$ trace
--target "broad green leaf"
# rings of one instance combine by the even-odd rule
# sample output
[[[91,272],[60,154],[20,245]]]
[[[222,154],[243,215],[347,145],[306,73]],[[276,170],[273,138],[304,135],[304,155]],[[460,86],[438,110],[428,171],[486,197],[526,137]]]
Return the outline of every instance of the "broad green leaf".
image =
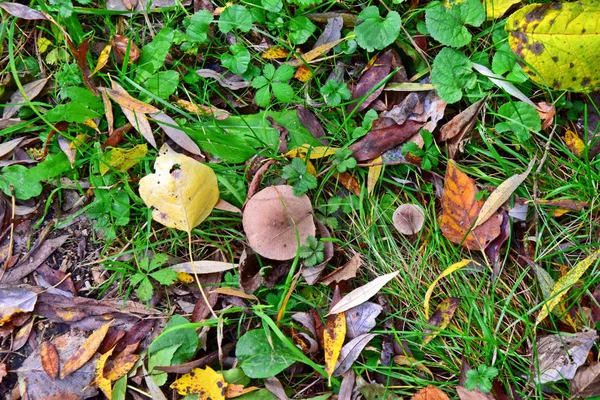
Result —
[[[281,65],[276,71],[273,75],[273,80],[282,82],[286,82],[292,78],[294,74],[294,68],[288,65]]]
[[[174,34],[173,29],[169,28],[163,28],[150,43],[143,47],[136,71],[135,82],[140,83],[146,80],[163,66],[173,40]]]
[[[395,41],[398,36],[400,31],[401,19],[399,14],[395,11],[389,12],[385,18],[380,17],[378,7],[374,6],[368,6],[358,15],[355,30],[357,44],[363,48],[370,52],[383,49]]]
[[[291,102],[294,98],[295,94],[293,89],[290,85],[286,83],[274,82],[272,85],[272,90],[274,95],[279,102],[283,103],[287,103]]]
[[[525,82],[528,78],[521,67],[517,62],[517,58],[511,50],[509,44],[506,42],[499,46],[494,54],[492,61],[492,70],[495,74],[502,75],[508,73],[505,78],[509,81],[517,83]]]
[[[581,277],[591,265],[593,265],[600,256],[600,250],[597,250],[586,258],[575,265],[570,271],[557,281],[549,297],[545,300],[539,313],[536,319],[536,325],[543,321],[554,307],[558,305],[567,292]]]
[[[270,12],[276,13],[280,12],[283,8],[283,5],[282,0],[261,0],[261,4],[265,9],[266,10]]]
[[[248,68],[251,59],[249,51],[240,43],[236,43],[229,47],[231,53],[223,53],[221,56],[221,61],[224,67],[228,69],[235,74],[243,74]]]
[[[154,352],[149,355],[148,364],[148,368],[150,372],[150,375],[155,383],[159,386],[165,385],[169,374],[159,371],[152,371],[157,366],[169,366],[173,364],[172,360],[175,353],[179,348],[182,344],[173,344],[173,345],[158,350]]]
[[[309,39],[316,29],[316,25],[315,25],[307,18],[303,16],[299,16],[292,19],[289,24],[289,35],[290,39],[294,44],[299,45],[305,43]]]
[[[173,355],[171,365],[178,364],[191,360],[196,352],[198,345],[198,337],[196,333],[196,327],[183,317],[175,314],[168,323],[167,327],[150,345],[148,351],[150,356],[163,349],[174,346],[178,346]]]
[[[589,49],[600,49],[600,2],[595,0],[572,2],[558,2],[529,5],[520,9],[508,18],[505,28],[509,36],[509,44],[515,54],[523,60],[526,65],[524,69],[534,82],[556,89],[579,91],[588,91],[600,86],[600,68],[595,51]]]
[[[489,20],[496,19],[502,17],[511,6],[515,4],[520,2],[522,0],[484,0],[486,16],[486,19]]]
[[[72,101],[68,103],[58,105],[46,113],[46,118],[51,122],[68,121],[66,122],[82,123],[90,119],[100,118],[101,114],[99,112],[89,108],[84,104]]]
[[[224,9],[218,21],[219,30],[223,33],[228,33],[234,29],[238,29],[243,32],[248,32],[252,28],[253,20],[252,15],[243,5],[232,5]]]
[[[178,273],[170,268],[165,268],[160,270],[159,270],[150,274],[151,277],[156,280],[160,283],[164,285],[171,285],[178,280]]]
[[[501,133],[511,131],[515,133],[519,142],[524,142],[530,138],[530,131],[537,132],[541,130],[541,123],[539,114],[532,106],[523,102],[512,102],[504,104],[498,109],[498,113],[506,119],[506,121],[496,124],[495,128],[498,133]]]
[[[213,21],[212,13],[206,10],[200,10],[192,16],[190,20],[190,24],[187,26],[186,33],[190,39],[196,42],[200,43],[204,43],[208,41],[208,35],[210,23]]]
[[[472,87],[476,82],[476,76],[472,69],[472,65],[468,58],[461,52],[450,48],[443,48],[435,58],[431,75],[431,81],[436,87],[436,89],[441,99],[448,103],[454,103],[458,101],[462,98],[462,89]]]
[[[477,27],[481,25],[485,19],[485,11],[482,4],[479,0],[466,0],[462,1],[449,2],[450,4],[439,2],[434,2],[434,6],[426,10],[426,27],[432,37],[442,44],[458,48],[470,43],[472,36],[465,25]]]
[[[162,99],[167,99],[170,95],[174,93],[179,83],[179,75],[177,71],[173,70],[169,70],[156,73],[146,80],[143,85],[146,89]]]
[[[152,297],[153,292],[153,288],[152,284],[148,278],[144,277],[139,284],[138,289],[137,287],[136,293],[140,301],[145,302],[149,301]]]
[[[257,379],[271,377],[276,375],[297,361],[293,353],[273,334],[268,338],[264,329],[257,329],[248,332],[241,337],[238,342],[236,348],[236,357],[240,362],[240,366],[248,377]]]

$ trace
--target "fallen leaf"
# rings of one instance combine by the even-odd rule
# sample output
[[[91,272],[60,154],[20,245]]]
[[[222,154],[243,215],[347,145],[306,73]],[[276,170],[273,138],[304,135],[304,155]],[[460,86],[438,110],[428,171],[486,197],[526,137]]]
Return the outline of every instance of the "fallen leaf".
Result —
[[[352,96],[349,104],[346,109],[346,113],[350,114],[356,107],[356,113],[365,109],[382,93],[384,88],[383,81],[391,73],[391,65],[393,54],[393,50],[388,50],[379,57],[370,61],[355,87],[352,91]],[[357,101],[367,96],[359,105]],[[366,96],[369,92],[373,92],[370,95]],[[379,84],[379,88],[375,89],[376,88]]]
[[[580,157],[584,154],[585,148],[585,144],[578,134],[568,129],[565,134],[564,140],[567,147],[575,156]]]
[[[183,149],[195,155],[203,155],[197,144],[189,137],[187,133],[180,129],[178,124],[173,119],[163,112],[159,112],[150,115],[169,137],[172,140]]]
[[[203,261],[194,261],[193,267],[191,262],[186,262],[174,265],[168,267],[179,273],[198,274],[209,274],[213,273],[227,271],[239,267],[239,264],[217,261],[212,261],[207,260]]]
[[[32,317],[29,322],[21,327],[20,328],[14,337],[11,350],[16,352],[22,348],[27,342],[30,336],[33,327],[34,321]]]
[[[192,322],[196,322],[204,320],[211,312],[211,308],[216,304],[219,296],[217,293],[212,293],[207,295],[208,305],[201,295],[195,303],[192,313]],[[198,277],[205,293],[222,282],[222,272],[217,272],[219,273],[205,274]]]
[[[77,64],[82,73],[83,80],[85,85],[94,95],[98,96],[98,89],[94,82],[92,78],[89,78],[90,72],[87,62],[87,58],[89,46],[89,37],[83,40],[78,48],[76,48],[68,37],[68,36],[65,32],[66,41],[76,58]]]
[[[23,85],[23,93],[19,90],[14,93],[10,98],[3,112],[2,119],[8,119],[15,115],[19,111],[22,106],[26,105],[26,102],[32,100],[40,94],[50,78],[48,77],[31,82]],[[1,3],[2,5],[11,4],[13,3]]]
[[[18,3],[8,2],[0,3],[0,8],[4,9],[6,12],[15,17],[27,20],[48,20],[48,17],[43,13],[26,6]]]
[[[344,312],[333,313],[333,306],[328,316],[325,330],[323,334],[323,347],[325,359],[325,367],[329,380],[329,386],[331,386],[331,378],[334,372],[346,335],[346,320]],[[336,302],[336,296],[339,300],[339,286],[336,287],[332,303]]]
[[[401,233],[405,235],[413,235],[419,232],[423,226],[425,218],[423,209],[419,206],[412,204],[402,204],[394,211],[393,218],[394,227]]]
[[[5,363],[0,363],[0,384],[4,378],[5,377],[6,377],[8,373],[7,371],[7,367]]]
[[[253,250],[262,256],[275,260],[288,260],[295,257],[299,246],[306,245],[308,236],[315,236],[316,230],[313,218],[311,202],[306,195],[294,196],[292,187],[288,185],[267,187],[254,195],[247,203],[244,209],[242,223],[249,243]],[[296,228],[300,239],[299,244],[296,237]]]
[[[346,317],[346,335],[348,339],[354,339],[354,338],[369,332],[376,326],[376,319],[382,310],[382,307],[378,304],[370,302],[365,302],[365,303],[345,311]]]
[[[109,171],[111,167],[120,172],[124,173],[132,167],[139,163],[142,158],[146,156],[148,149],[147,144],[141,144],[129,149],[114,148],[105,153],[100,163],[100,174],[104,175]]]
[[[143,177],[139,183],[140,195],[148,207],[153,207],[153,219],[168,227],[182,230],[188,233],[208,216],[219,199],[219,192],[216,175],[211,168],[189,157],[175,152],[165,143],[161,148],[155,163],[155,173]]]
[[[284,388],[280,381],[274,376],[268,377],[264,379],[265,388],[278,400],[289,400]]]
[[[112,354],[114,347],[104,354],[100,356],[96,365],[95,374],[95,383],[98,387],[105,395],[108,399],[112,399],[112,386],[111,381],[104,376],[104,368],[106,364],[107,360]]]
[[[357,196],[360,196],[361,191],[361,187],[357,180],[355,179],[353,175],[347,172],[341,173],[336,175],[338,180],[347,190],[351,192]]]
[[[179,99],[175,102],[181,106],[187,111],[206,117],[212,117],[216,120],[223,120],[227,119],[230,115],[228,111],[212,106],[201,105],[197,105],[191,102]]]
[[[500,75],[493,73],[490,69],[483,65],[475,63],[472,63],[472,67],[478,72],[482,75],[486,77],[493,83],[514,97],[528,104],[537,109],[537,107],[533,101],[516,87],[516,86],[506,80],[506,78]]]
[[[444,194],[442,198],[442,214],[439,220],[441,230],[444,236],[454,243],[461,244],[470,250],[485,250],[489,243],[499,235],[502,219],[501,215],[497,213],[480,226],[474,227],[476,221],[484,202],[476,200],[477,189],[474,181],[458,169],[454,161],[450,160],[446,171],[444,190]]]
[[[96,66],[92,72],[88,77],[92,77],[94,75],[98,72],[107,64],[112,47],[111,45],[106,45],[102,51],[101,52],[98,59]]]
[[[600,362],[595,362],[588,366],[580,369],[579,369],[571,381],[571,392],[572,396],[585,398],[590,397],[600,396]]]
[[[299,157],[302,159],[318,159],[332,155],[333,155],[340,149],[336,147],[324,146],[313,146],[306,144],[290,150],[286,153],[286,157]]]
[[[444,277],[449,275],[454,272],[468,265],[474,261],[468,259],[464,259],[459,262],[453,264],[444,270],[429,286],[424,298],[424,312],[425,318],[429,319],[429,302],[433,291],[438,281]]]
[[[236,384],[231,384],[231,383],[227,385],[226,389],[225,398],[229,399],[231,398],[235,398],[254,391],[259,390],[259,388],[255,386],[253,386],[245,388],[244,385]]]
[[[460,400],[493,400],[495,399],[491,394],[487,393],[483,393],[477,389],[472,391],[469,390],[462,386],[458,386],[456,389]]]
[[[449,397],[441,390],[431,385],[429,385],[421,389],[410,399],[412,400],[449,400]]]
[[[184,375],[171,384],[170,388],[175,389],[180,395],[197,394],[199,400],[207,400],[211,399],[216,400],[221,400],[225,399],[226,387],[227,385],[222,374],[218,373],[208,366],[204,369],[198,368],[193,369],[190,373]]]
[[[325,54],[336,46],[343,41],[343,39],[339,39],[334,41],[322,44],[307,52],[303,54],[299,54],[295,60],[291,60],[285,63],[293,67],[299,67],[309,63],[316,59],[316,58]]]
[[[140,356],[136,354],[124,354],[126,355],[119,356],[109,363],[109,365],[104,368],[104,377],[112,382],[116,381],[127,374],[131,370],[138,360],[139,360]]]
[[[383,169],[383,158],[379,157],[375,159],[374,158],[373,163],[376,164],[369,167],[367,178],[367,192],[369,195],[373,193],[376,185],[379,180],[381,173]]]
[[[113,82],[112,85],[113,89],[105,89],[108,95],[118,104],[122,107],[135,112],[143,114],[151,114],[161,112],[157,108],[153,106],[134,98],[121,86]]]
[[[462,151],[466,138],[473,130],[477,123],[477,117],[483,108],[488,98],[486,97],[471,105],[451,120],[441,127],[439,136],[441,141],[447,141],[448,152],[449,158],[453,159],[457,153]]]
[[[236,80],[235,77],[229,78],[225,77],[224,74],[220,74],[214,70],[208,69],[201,69],[196,71],[197,74],[202,77],[216,79],[220,86],[233,90],[238,90],[246,88],[251,85],[251,81]]]
[[[380,129],[373,129],[367,133],[367,135],[360,140],[348,147],[353,151],[352,156],[358,161],[362,161],[374,159],[380,156],[385,152],[398,146],[406,141],[418,132],[423,127],[424,123],[411,120],[407,120],[406,122],[400,125],[396,124]]]
[[[600,256],[600,250],[596,250],[596,251],[578,263],[566,274],[557,281],[549,297],[542,304],[541,309],[536,319],[536,325],[543,321],[554,307],[559,304],[568,291],[581,277],[591,265],[593,265]]]
[[[540,116],[542,120],[542,129],[546,130],[550,128],[554,122],[554,118],[556,110],[553,104],[543,101],[536,104],[536,110]]]
[[[310,111],[303,106],[299,105],[296,111],[300,122],[311,134],[314,137],[322,144],[326,147],[330,142],[325,138],[326,134],[321,124],[315,115]]]
[[[15,148],[19,146],[19,144],[26,138],[24,137],[20,137],[1,143],[0,144],[0,158],[4,157],[12,152]]]
[[[110,321],[102,326],[101,328],[93,332],[85,341],[81,346],[65,363],[61,369],[60,374],[60,379],[62,380],[80,368],[88,362],[96,352],[107,333],[112,321]]]
[[[522,0],[484,0],[485,9],[486,13],[486,19],[489,20],[496,19],[502,17],[511,6],[520,2]]]
[[[293,77],[299,81],[304,83],[309,81],[312,78],[313,74],[311,70],[307,66],[303,65],[299,67],[298,67],[295,72]]]
[[[510,237],[511,223],[508,212],[504,209],[499,211],[503,220],[500,226],[501,234],[492,241],[485,250],[486,258],[487,256],[489,262],[492,266],[493,273],[492,278],[494,281],[500,275],[501,269],[504,264],[501,258],[501,250],[504,244],[508,239]]]
[[[267,49],[261,53],[261,57],[265,59],[284,59],[288,57],[289,53],[289,51],[280,46],[274,46]]]
[[[458,297],[449,297],[441,302],[427,322],[426,325],[433,327],[424,329],[423,343],[426,344],[432,340],[443,330],[448,326],[453,316],[455,311],[460,304],[461,299]]]
[[[427,374],[433,378],[434,377],[433,372],[422,363],[424,362],[419,361],[413,357],[400,355],[398,355],[393,358],[394,363],[398,365],[403,366],[414,368],[419,371]]]
[[[355,253],[353,257],[345,264],[331,273],[321,279],[321,283],[328,285],[334,282],[339,282],[350,279],[356,277],[356,273],[358,269],[363,265],[363,262],[360,253]]]
[[[0,326],[1,326],[10,321],[12,317],[18,314],[32,312],[37,302],[37,294],[24,288],[13,287],[15,288],[0,289]]]
[[[344,312],[365,302],[378,293],[380,289],[384,287],[387,283],[397,276],[400,272],[396,271],[379,277],[358,288],[355,289],[342,298],[336,305],[331,308],[328,315]]]
[[[139,59],[140,55],[140,51],[136,44],[129,39],[129,37],[117,34],[115,34],[112,42],[113,46],[113,54],[117,63],[122,64],[126,57],[129,63],[135,63]]]
[[[494,215],[499,208],[509,199],[512,194],[525,180],[531,171],[536,160],[534,156],[524,173],[518,174],[512,176],[506,180],[495,189],[482,206],[476,221],[475,224],[475,228],[481,225]]]
[[[250,300],[257,301],[258,303],[258,299],[255,295],[245,293],[243,290],[231,287],[222,287],[211,290],[210,293],[222,294],[222,295],[238,297]]]
[[[375,334],[363,334],[356,337],[342,347],[337,365],[333,373],[333,377],[338,377],[346,373],[351,368],[353,364],[360,355],[365,346],[377,335]]]
[[[362,394],[365,400],[402,400],[402,398],[398,396],[382,384],[374,383],[376,384],[365,384],[358,387],[358,391]]]
[[[55,381],[58,375],[59,371],[59,359],[57,351],[53,344],[48,341],[42,343],[40,350],[40,354],[41,364],[45,372],[52,381]]]
[[[600,4],[595,1],[578,1],[576,2],[559,2],[539,4],[530,4],[519,9],[508,18],[505,26],[510,46],[514,53],[523,60],[523,68],[533,82],[555,89],[578,91],[594,90],[600,83],[600,65],[592,54],[580,50],[580,48],[597,48],[600,44],[600,36],[596,22],[600,16]]]
[[[557,381],[565,379],[569,380],[574,377],[578,368],[586,361],[589,352],[598,337],[596,330],[592,330],[585,332],[578,332],[573,335],[564,333],[544,336],[536,339],[536,355],[532,364],[534,369],[535,382],[541,384]]]
[[[356,379],[356,374],[352,369],[344,374],[338,395],[338,399],[351,399],[354,391],[354,387]]]

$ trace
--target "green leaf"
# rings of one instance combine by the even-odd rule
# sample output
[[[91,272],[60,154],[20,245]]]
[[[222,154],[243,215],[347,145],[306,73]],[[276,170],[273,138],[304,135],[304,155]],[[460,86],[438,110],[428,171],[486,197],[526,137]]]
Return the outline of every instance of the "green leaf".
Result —
[[[257,77],[253,79],[251,86],[254,88],[259,89],[269,84],[269,80],[264,76],[260,75],[262,76],[257,76]]]
[[[522,68],[517,62],[516,56],[515,56],[507,42],[506,42],[499,46],[492,59],[492,71],[499,75],[503,75],[508,72],[506,79],[511,82],[522,83],[528,79]]]
[[[186,319],[178,315],[173,315],[166,328],[151,344],[148,349],[150,356],[160,350],[176,345],[179,346],[173,355],[172,364],[178,364],[186,362],[192,359],[196,352],[198,345],[198,337],[196,333],[196,328]],[[180,325],[190,324],[191,326],[180,326]]]
[[[280,12],[283,8],[283,4],[281,0],[261,0],[261,4],[265,9],[266,10],[270,12],[276,13]]]
[[[72,15],[74,8],[72,3],[71,0],[51,0],[48,2],[52,5],[56,6],[61,17],[66,18],[70,17]]]
[[[168,259],[168,255],[161,253],[156,253],[150,262],[147,268],[148,271],[152,271],[160,267],[165,264]]]
[[[172,42],[174,37],[173,29],[166,27],[161,30],[151,42],[143,47],[136,71],[135,82],[137,83],[141,83],[147,79],[160,69],[164,64]]]
[[[446,103],[454,103],[458,101],[462,98],[462,89],[466,87],[472,87],[476,81],[476,75],[472,70],[472,65],[468,58],[462,53],[456,50],[449,48],[443,48],[435,58],[431,75],[431,81],[434,84],[439,95]]]
[[[341,104],[342,100],[349,100],[351,96],[351,92],[347,86],[344,82],[339,82],[330,78],[323,87],[319,90],[324,97],[326,103],[330,106],[337,106]]]
[[[179,83],[179,75],[177,71],[173,70],[169,70],[165,71],[162,71],[155,74],[145,81],[143,86],[149,91],[156,95],[158,98],[166,99],[175,92]]]
[[[480,26],[485,19],[485,10],[482,4],[479,0],[452,1],[448,6],[441,2],[434,2],[430,4],[434,5],[426,10],[426,25],[427,29],[433,38],[442,44],[458,48],[470,43],[472,35],[464,25],[470,25],[476,27]]]
[[[274,95],[280,103],[288,103],[294,100],[295,95],[293,88],[289,84],[285,83],[274,82],[271,86],[272,86],[272,90]]]
[[[383,49],[395,41],[398,36],[400,31],[401,21],[400,15],[396,11],[392,11],[384,18],[380,17],[379,10],[376,6],[370,6],[361,11],[357,18],[357,24],[355,28],[356,41],[359,46],[370,52]]]
[[[71,101],[71,102],[65,104],[61,104],[48,111],[46,114],[47,119],[51,122],[68,121],[66,122],[82,123],[87,120],[101,117],[100,113],[87,107],[85,104]]]
[[[349,169],[356,167],[357,163],[356,159],[352,158],[352,150],[348,149],[337,150],[332,159],[332,164],[336,169],[340,173],[346,172]]]
[[[308,192],[309,190],[317,187],[317,182],[316,177],[307,172],[307,168],[303,161],[299,158],[294,158],[291,163],[282,169],[282,178],[288,179],[290,184],[293,185],[293,191],[294,195],[299,196]]]
[[[303,16],[299,16],[292,19],[289,24],[289,37],[292,43],[299,45],[305,43],[309,39],[316,29],[316,25],[315,25],[307,18]]]
[[[272,80],[282,82],[286,82],[290,80],[293,76],[295,71],[294,71],[293,67],[292,67],[288,65],[281,65],[277,70],[272,76]],[[263,74],[268,77],[266,73]]]
[[[313,236],[307,236],[307,245],[301,246],[299,250],[300,256],[303,260],[304,265],[310,267],[323,262],[324,258],[324,243],[323,243]]]
[[[272,377],[276,375],[291,365],[296,362],[296,358],[284,344],[274,334],[268,338],[264,329],[258,329],[247,332],[239,339],[236,348],[236,357],[240,362],[240,366],[248,377],[256,379]]]
[[[141,281],[136,291],[137,294],[140,301],[145,302],[149,301],[152,297],[153,292],[153,288],[152,284],[148,278],[144,277]]]
[[[235,74],[243,74],[248,68],[251,58],[249,51],[240,43],[236,43],[229,47],[231,54],[225,53],[221,55],[221,61],[224,67],[228,69]]]
[[[271,92],[270,87],[271,86],[267,85],[263,87],[256,91],[255,96],[255,101],[256,105],[260,107],[265,108],[270,104],[271,98]]]
[[[178,276],[177,272],[169,268],[165,268],[160,270],[159,270],[150,274],[151,277],[156,280],[160,283],[164,285],[170,285],[174,284],[177,280]]]
[[[501,133],[511,131],[515,133],[519,142],[524,142],[530,138],[529,131],[539,132],[541,129],[540,117],[536,110],[530,105],[523,102],[510,102],[502,105],[498,110],[499,115],[505,118],[507,121],[496,124],[495,128],[498,133]]]
[[[243,5],[232,5],[225,8],[220,17],[218,23],[219,30],[223,33],[228,33],[234,29],[238,29],[243,32],[248,32],[252,28],[253,20],[252,15]]]
[[[204,43],[208,42],[208,34],[210,25],[213,20],[213,14],[206,10],[200,10],[191,17],[190,22],[186,30],[186,34],[192,41],[200,43]]]
[[[148,370],[154,382],[159,386],[161,386],[165,384],[168,378],[168,373],[159,371],[154,371],[154,368],[158,366],[169,366],[173,364],[172,360],[175,353],[183,344],[173,344],[173,345],[158,350],[152,353],[150,353],[148,361]]]

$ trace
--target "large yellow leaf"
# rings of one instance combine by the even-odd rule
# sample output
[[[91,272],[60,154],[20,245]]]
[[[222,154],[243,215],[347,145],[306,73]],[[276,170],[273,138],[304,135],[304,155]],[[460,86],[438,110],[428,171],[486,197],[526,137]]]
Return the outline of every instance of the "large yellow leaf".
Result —
[[[179,394],[184,395],[193,394],[197,394],[199,400],[205,400],[210,399],[217,400],[221,400],[225,399],[226,389],[227,385],[222,374],[215,371],[211,368],[207,366],[205,369],[195,368],[189,373],[184,375],[173,383],[170,387],[177,390]]]
[[[211,168],[191,158],[174,151],[165,143],[161,148],[155,163],[155,173],[143,177],[139,183],[140,196],[149,207],[154,207],[153,218],[165,226],[189,232],[208,216],[219,199],[219,193],[216,176]]]
[[[329,384],[331,384],[331,377],[335,369],[344,341],[346,334],[346,318],[345,313],[341,312],[336,314],[330,314],[327,318],[326,328],[323,333],[323,344],[324,350],[326,371],[327,371],[329,378]]]
[[[509,42],[512,49],[527,64],[524,68],[534,82],[546,84],[555,89],[563,89],[577,91],[592,90],[600,84],[600,63],[597,62],[596,49],[600,48],[600,2],[596,0],[584,0],[575,2],[532,4],[520,9],[508,18],[505,27],[509,35]]]
[[[486,19],[490,20],[499,18],[503,16],[506,12],[512,5],[520,2],[522,0],[484,0],[485,7],[486,11]]]

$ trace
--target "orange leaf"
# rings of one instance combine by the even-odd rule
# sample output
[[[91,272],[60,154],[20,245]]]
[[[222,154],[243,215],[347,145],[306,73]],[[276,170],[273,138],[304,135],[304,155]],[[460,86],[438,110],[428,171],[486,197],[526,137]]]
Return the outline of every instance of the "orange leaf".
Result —
[[[474,180],[458,169],[454,161],[449,161],[445,176],[444,193],[442,200],[442,214],[439,221],[443,235],[451,241],[460,244],[471,250],[483,250],[501,233],[502,216],[497,212],[484,223],[472,229],[483,205],[483,200],[477,201],[475,197],[478,191]]]
[[[42,366],[47,375],[54,381],[58,375],[59,369],[59,360],[57,352],[55,347],[49,342],[47,341],[42,343],[40,353]]]
[[[449,400],[449,397],[441,390],[431,385],[428,386],[420,390],[413,396],[411,400]]]
[[[340,355],[341,350],[343,346],[346,333],[346,320],[345,313],[342,312],[335,314],[328,315],[326,327],[323,333],[323,344],[325,359],[325,365],[329,378],[329,385],[331,385],[331,377],[335,369],[337,361]],[[333,298],[339,297],[339,288],[337,285]]]
[[[344,172],[337,175],[337,177],[338,181],[347,189],[352,192],[357,196],[360,196],[361,191],[360,186],[360,185],[357,181],[352,175],[347,172]]]
[[[91,334],[82,345],[71,357],[65,364],[62,369],[60,374],[60,378],[63,379],[87,363],[96,352],[107,333],[112,321],[110,321]]]
[[[225,398],[229,399],[230,398],[234,398],[259,389],[258,387],[254,386],[246,388],[245,389],[243,385],[235,384],[228,384],[226,390]]]
[[[556,112],[555,108],[553,104],[544,101],[537,103],[537,107],[536,110],[540,116],[542,120],[542,129],[547,130],[551,126],[554,121],[554,117]]]
[[[128,373],[138,360],[140,356],[135,354],[125,354],[117,356],[105,369],[104,375],[110,382],[115,381],[119,379],[123,376]]]
[[[308,67],[304,66],[300,66],[296,71],[294,75],[294,78],[301,82],[307,82],[313,75],[311,71]]]
[[[283,48],[278,46],[274,46],[269,48],[262,53],[261,56],[266,59],[283,59],[288,57],[289,53],[289,51]]]
[[[112,399],[112,388],[111,381],[105,377],[103,371],[106,364],[107,360],[112,354],[114,347],[107,352],[99,357],[96,365],[95,376],[96,376],[95,381],[96,386],[105,394],[108,399]]]

